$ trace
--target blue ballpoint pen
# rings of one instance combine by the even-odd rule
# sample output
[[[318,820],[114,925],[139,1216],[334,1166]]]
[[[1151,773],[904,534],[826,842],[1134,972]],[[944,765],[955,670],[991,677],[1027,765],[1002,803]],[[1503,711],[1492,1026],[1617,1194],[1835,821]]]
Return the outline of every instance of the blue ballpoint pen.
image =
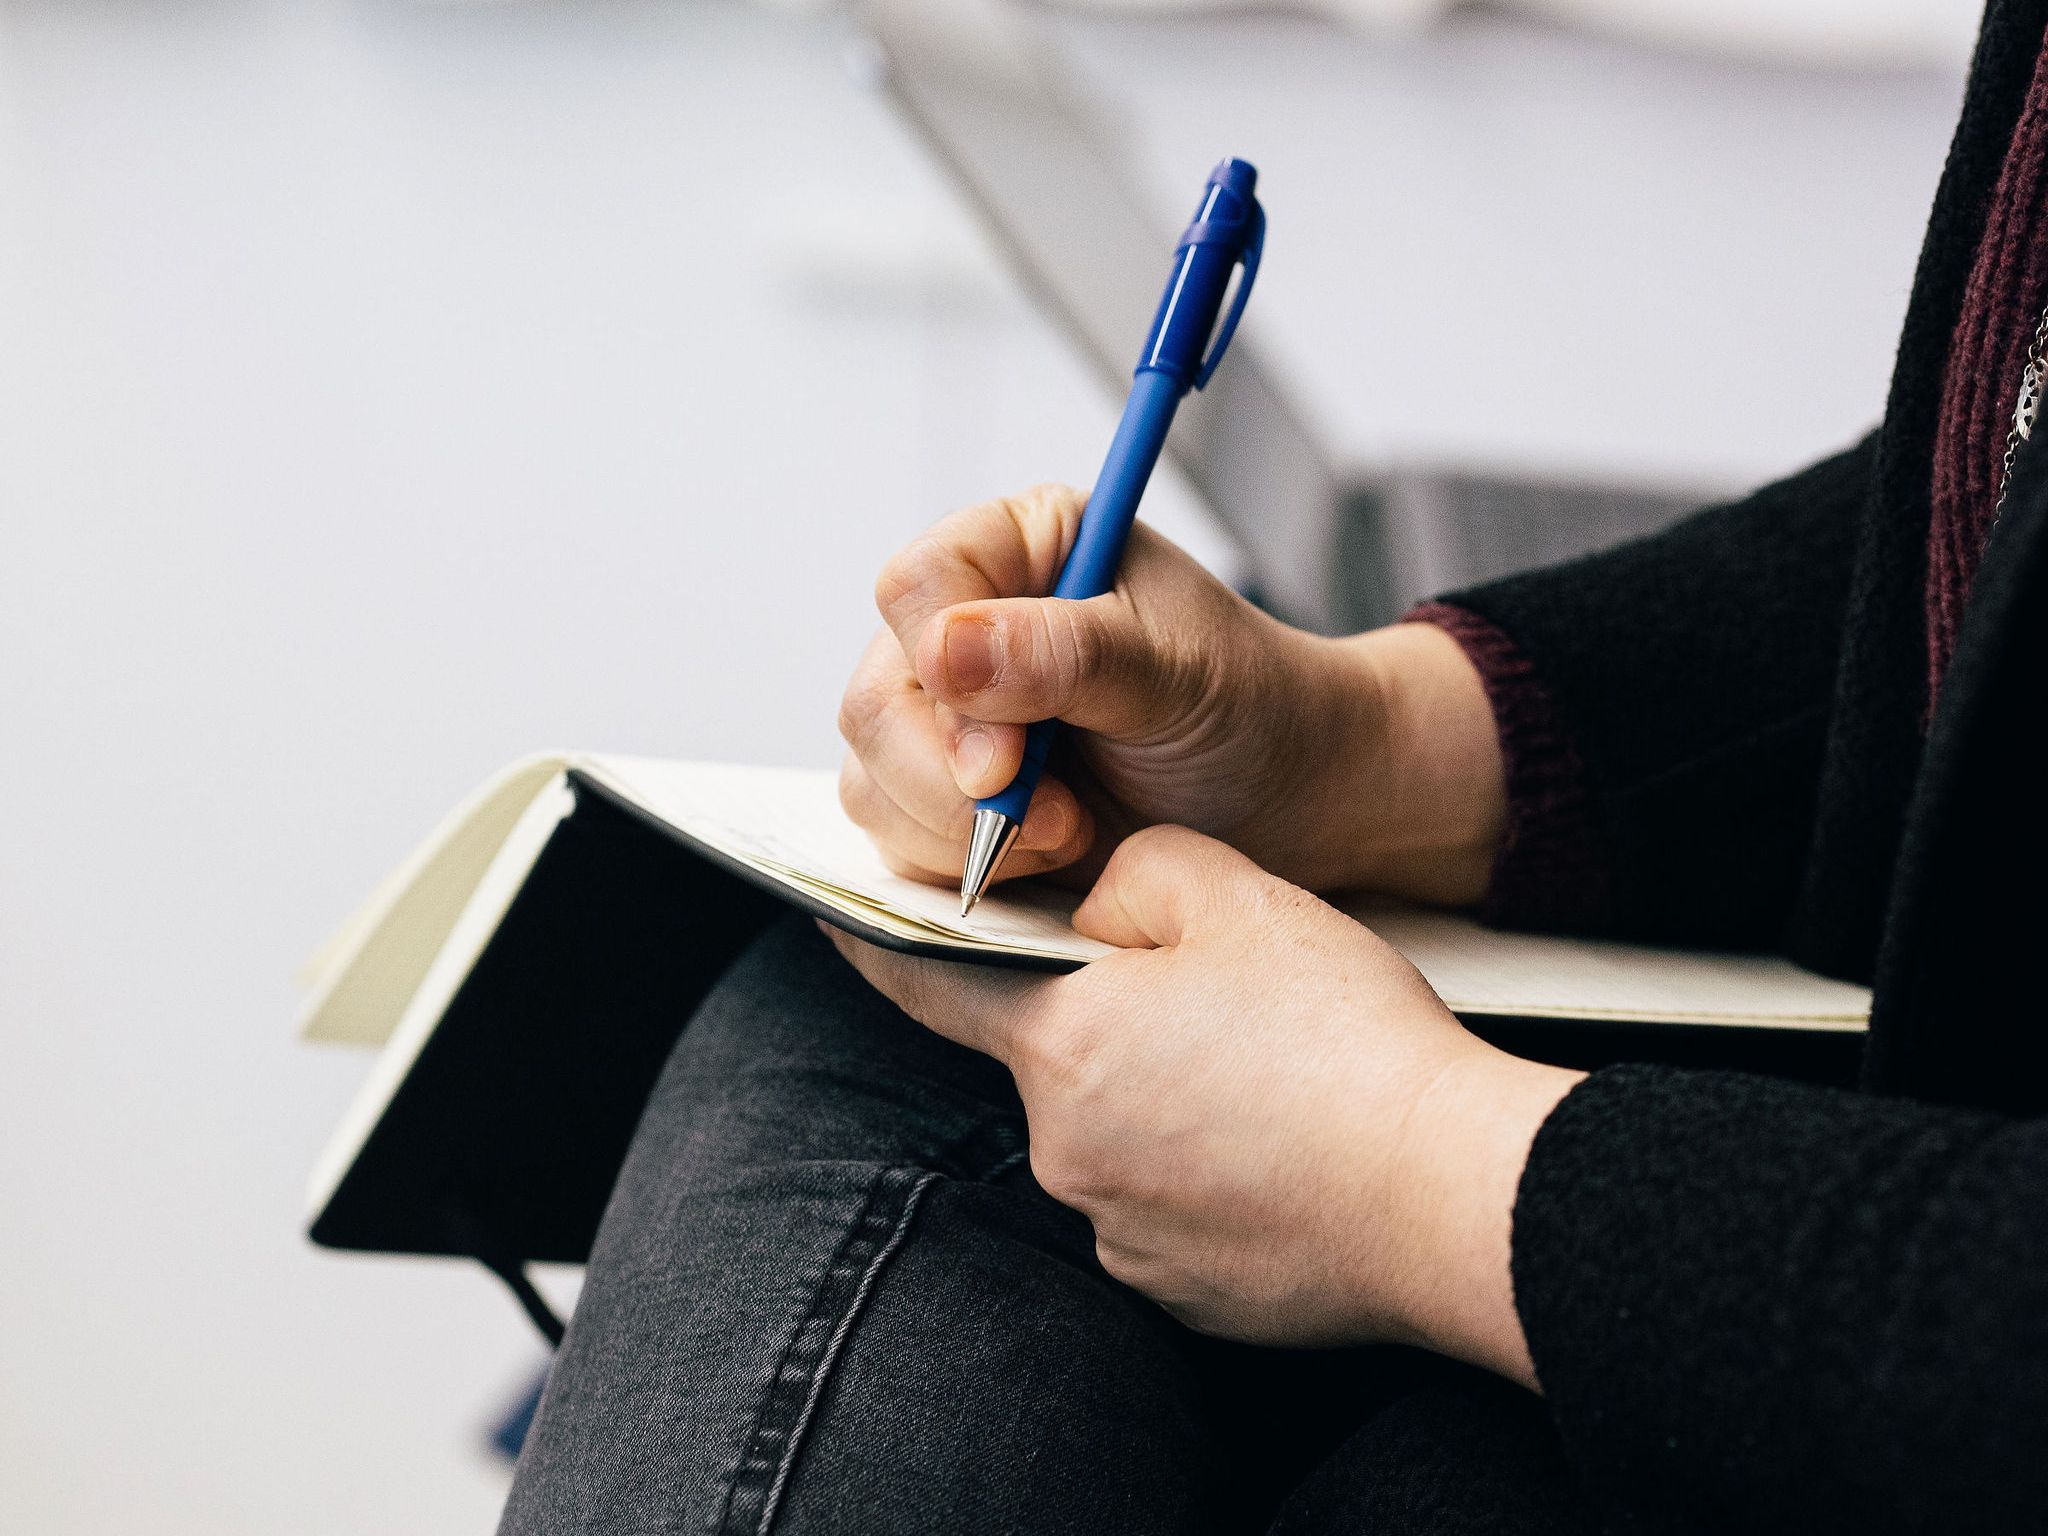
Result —
[[[1235,332],[1259,265],[1265,230],[1265,213],[1255,198],[1256,170],[1250,163],[1232,158],[1219,164],[1208,178],[1198,211],[1176,246],[1173,269],[1134,376],[1132,390],[1052,596],[1080,600],[1102,595],[1113,588],[1128,533],[1182,396],[1206,384]],[[980,899],[1018,835],[1049,750],[1057,722],[1045,721],[1030,726],[1020,767],[1008,788],[977,803],[961,884],[961,913],[964,918]],[[1215,329],[1233,270],[1241,265],[1244,273],[1220,329]]]

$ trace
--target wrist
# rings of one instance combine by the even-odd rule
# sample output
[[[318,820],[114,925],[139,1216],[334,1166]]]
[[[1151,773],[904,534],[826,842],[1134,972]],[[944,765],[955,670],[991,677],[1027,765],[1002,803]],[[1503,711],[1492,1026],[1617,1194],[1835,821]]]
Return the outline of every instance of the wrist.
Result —
[[[1506,828],[1505,768],[1491,705],[1477,670],[1454,638],[1433,624],[1405,623],[1320,643],[1336,683],[1339,742],[1328,758],[1322,801],[1331,809],[1326,824],[1342,829],[1343,867],[1331,885],[1374,889],[1439,906],[1475,906],[1486,893]]]
[[[1559,1102],[1587,1074],[1524,1060],[1476,1042],[1437,1073],[1409,1116],[1394,1157],[1394,1221],[1400,1258],[1392,1270],[1400,1278],[1390,1308],[1407,1340],[1540,1391],[1514,1299],[1511,1264],[1513,1208],[1537,1131]]]

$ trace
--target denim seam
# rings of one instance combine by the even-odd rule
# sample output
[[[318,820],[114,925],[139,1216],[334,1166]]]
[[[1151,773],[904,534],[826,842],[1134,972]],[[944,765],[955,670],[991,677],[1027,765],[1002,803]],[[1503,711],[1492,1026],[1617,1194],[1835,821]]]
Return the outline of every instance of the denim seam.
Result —
[[[718,1531],[736,1536],[769,1536],[803,1441],[834,1366],[885,1265],[906,1238],[925,1190],[942,1175],[914,1168],[890,1167],[879,1172],[867,1199],[819,1283],[810,1306],[791,1334],[730,1480]]]

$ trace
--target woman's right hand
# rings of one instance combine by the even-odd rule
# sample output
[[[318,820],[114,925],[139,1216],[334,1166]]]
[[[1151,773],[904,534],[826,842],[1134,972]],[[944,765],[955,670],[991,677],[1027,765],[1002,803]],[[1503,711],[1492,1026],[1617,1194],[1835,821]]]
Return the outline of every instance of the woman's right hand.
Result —
[[[1046,598],[1072,543],[1086,498],[1069,488],[1044,487],[953,514],[889,560],[875,588],[884,623],[847,687],[839,722],[850,749],[841,772],[841,801],[895,870],[933,882],[957,883],[975,799],[1001,790],[1016,773],[1027,723],[1054,716],[1066,722],[1003,877],[1069,870],[1089,880],[1124,836],[1150,823],[1182,824],[1231,844],[1273,873],[1314,890],[1368,887],[1436,904],[1465,905],[1482,897],[1505,822],[1501,759],[1485,691],[1457,643],[1431,625],[1400,625],[1337,641],[1293,629],[1252,607],[1144,524],[1133,528],[1115,591],[1083,602]]]

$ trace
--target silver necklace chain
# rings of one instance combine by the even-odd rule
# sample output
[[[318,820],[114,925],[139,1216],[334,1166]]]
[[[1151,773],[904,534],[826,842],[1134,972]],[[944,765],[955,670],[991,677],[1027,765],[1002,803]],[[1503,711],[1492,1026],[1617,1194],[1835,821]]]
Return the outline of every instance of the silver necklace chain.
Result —
[[[2000,481],[1991,526],[1996,527],[2003,510],[2014,464],[2019,447],[2030,438],[2042,401],[2044,384],[2048,384],[2048,308],[2044,310],[2037,323],[2027,355],[2015,408],[2003,451]]]

